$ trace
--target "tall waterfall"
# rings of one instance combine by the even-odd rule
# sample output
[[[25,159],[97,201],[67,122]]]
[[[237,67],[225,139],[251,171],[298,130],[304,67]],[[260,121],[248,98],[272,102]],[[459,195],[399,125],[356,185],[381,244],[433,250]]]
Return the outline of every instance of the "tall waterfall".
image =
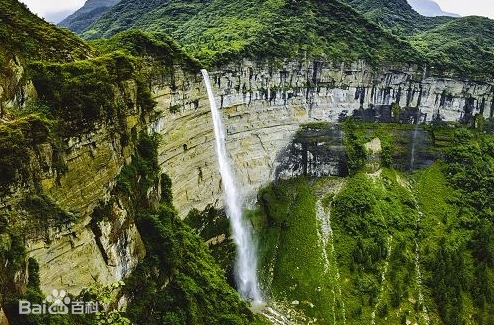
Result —
[[[222,125],[221,117],[216,105],[208,73],[204,68],[201,70],[207,90],[213,120],[216,143],[216,152],[219,165],[225,199],[226,211],[229,218],[233,235],[237,250],[235,269],[235,276],[239,292],[244,299],[252,300],[255,303],[260,303],[262,298],[258,284],[257,275],[257,251],[253,236],[253,230],[249,221],[244,219],[242,212],[242,199],[236,186],[234,174],[227,155],[225,143],[225,136],[224,129]]]

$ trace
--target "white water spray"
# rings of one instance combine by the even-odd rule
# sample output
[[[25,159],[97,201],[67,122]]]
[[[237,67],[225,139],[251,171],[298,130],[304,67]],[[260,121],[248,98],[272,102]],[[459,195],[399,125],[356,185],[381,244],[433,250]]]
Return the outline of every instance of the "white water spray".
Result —
[[[418,132],[419,124],[420,110],[418,110],[414,121],[415,123],[415,125],[412,138],[411,157],[410,160],[410,166],[409,168],[411,172],[414,170],[415,154],[415,150],[416,140]]]
[[[243,218],[242,209],[242,199],[235,183],[233,171],[227,155],[225,143],[225,136],[220,114],[216,105],[208,73],[205,69],[201,70],[207,90],[213,120],[216,143],[216,150],[225,198],[226,211],[229,218],[237,251],[235,270],[236,281],[240,295],[245,299],[252,300],[254,304],[258,304],[262,302],[262,296],[259,289],[257,277],[257,262],[256,247],[254,243],[251,224]]]

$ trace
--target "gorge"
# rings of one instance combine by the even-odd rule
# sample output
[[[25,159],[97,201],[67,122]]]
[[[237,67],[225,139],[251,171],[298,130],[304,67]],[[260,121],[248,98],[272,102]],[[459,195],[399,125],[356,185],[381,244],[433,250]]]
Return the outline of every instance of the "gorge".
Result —
[[[457,26],[488,31],[493,23],[475,18],[420,20],[414,27],[418,34],[397,37],[396,20],[383,20],[390,28],[372,23],[363,4],[355,10],[337,1],[186,2],[178,1],[139,2],[124,0],[114,5],[81,34],[92,39],[101,34],[112,38],[87,41],[39,20],[14,0],[0,0],[1,37],[0,76],[0,324],[100,324],[111,321],[126,324],[489,324],[493,322],[494,270],[492,171],[494,167],[493,135],[494,95],[489,38],[446,44],[442,56],[436,56],[431,36],[464,31]],[[106,302],[111,309],[89,316],[18,315],[18,300],[42,301],[54,290],[65,290],[73,300]],[[484,58],[481,69],[474,55],[457,57],[457,50],[467,47]],[[245,300],[264,303],[261,314],[253,314]],[[126,23],[148,31],[126,30]],[[246,28],[232,29],[233,21]],[[181,45],[162,31],[169,31]]]

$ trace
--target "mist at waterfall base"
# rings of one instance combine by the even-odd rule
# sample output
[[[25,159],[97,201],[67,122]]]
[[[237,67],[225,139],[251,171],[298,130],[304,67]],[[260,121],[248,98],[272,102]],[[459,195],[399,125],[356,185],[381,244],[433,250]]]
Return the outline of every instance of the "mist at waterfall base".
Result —
[[[225,135],[220,114],[216,106],[208,72],[205,69],[201,70],[207,90],[214,127],[215,140],[215,146],[225,198],[226,212],[229,218],[236,249],[235,279],[239,293],[245,299],[250,301],[254,304],[260,304],[263,299],[259,288],[257,276],[257,250],[253,236],[253,230],[249,221],[244,218],[242,211],[242,199],[236,184],[234,174],[226,152]]]

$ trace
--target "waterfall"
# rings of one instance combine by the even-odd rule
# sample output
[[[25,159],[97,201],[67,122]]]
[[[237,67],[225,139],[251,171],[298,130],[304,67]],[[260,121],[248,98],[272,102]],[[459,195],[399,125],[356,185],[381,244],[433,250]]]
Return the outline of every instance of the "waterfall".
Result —
[[[232,231],[237,251],[235,270],[235,277],[240,295],[245,299],[251,300],[255,303],[260,303],[262,298],[258,284],[257,275],[257,252],[253,237],[253,230],[249,221],[244,219],[242,212],[242,199],[235,182],[234,174],[227,155],[225,143],[225,136],[224,129],[222,125],[221,117],[216,105],[208,73],[205,69],[201,70],[207,90],[213,120],[215,137],[216,141],[215,146],[220,172],[225,199],[226,211],[229,218]]]
[[[416,124],[416,125],[413,132],[412,139],[411,155],[410,160],[410,171],[412,171],[414,170],[415,152],[415,146],[417,134],[418,128],[418,124]]]
[[[418,110],[414,121],[415,123],[415,125],[412,137],[411,155],[410,160],[410,165],[409,167],[410,171],[413,171],[414,169],[415,155],[415,148],[417,133],[418,133],[419,123],[420,110]]]

